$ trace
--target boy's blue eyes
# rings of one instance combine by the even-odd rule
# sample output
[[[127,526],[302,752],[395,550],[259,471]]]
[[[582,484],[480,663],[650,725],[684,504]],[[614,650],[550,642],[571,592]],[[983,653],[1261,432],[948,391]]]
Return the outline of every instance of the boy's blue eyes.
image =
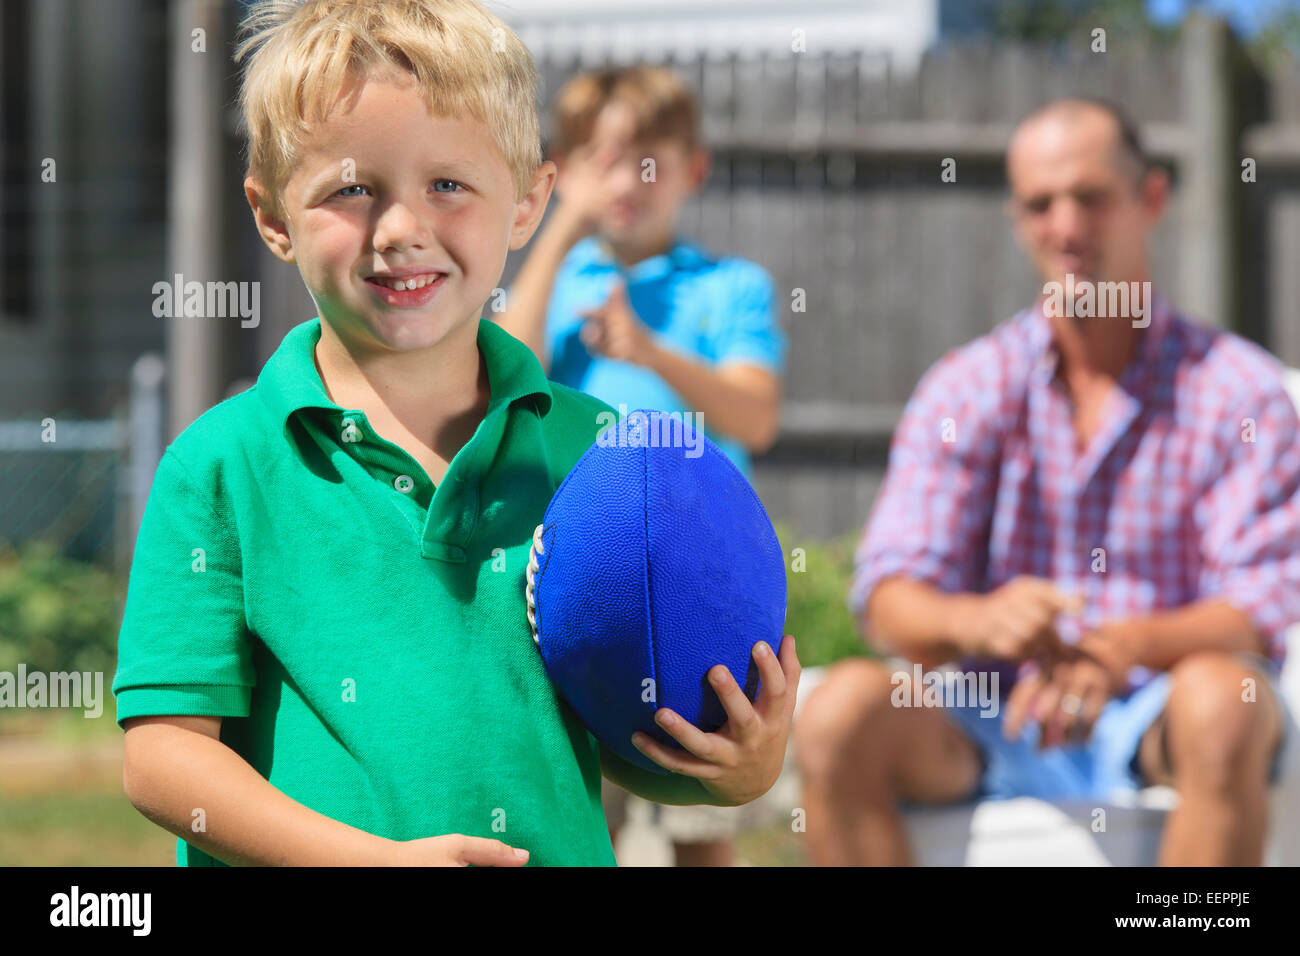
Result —
[[[450,194],[463,189],[463,185],[456,181],[448,179],[438,179],[433,182],[435,192]],[[368,187],[358,184],[353,184],[342,188],[335,194],[344,197],[351,197],[363,195],[358,192],[348,192],[351,190],[368,190]],[[445,184],[450,185],[453,189],[441,189],[437,187]]]

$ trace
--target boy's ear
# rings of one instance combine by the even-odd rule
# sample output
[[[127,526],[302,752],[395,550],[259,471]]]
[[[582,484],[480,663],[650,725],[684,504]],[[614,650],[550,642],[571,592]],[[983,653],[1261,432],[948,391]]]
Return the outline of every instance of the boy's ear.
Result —
[[[525,245],[532,236],[540,222],[547,206],[557,178],[557,166],[553,161],[545,160],[538,168],[528,192],[522,200],[517,204],[509,238],[509,250],[516,250]]]
[[[292,245],[292,240],[283,221],[269,216],[265,190],[252,176],[245,178],[244,186],[246,197],[252,211],[259,234],[275,256],[288,264],[294,264],[296,260]]]
[[[698,148],[691,157],[691,177],[692,191],[697,191],[703,188],[709,177],[712,166],[712,155],[710,151],[704,148]]]

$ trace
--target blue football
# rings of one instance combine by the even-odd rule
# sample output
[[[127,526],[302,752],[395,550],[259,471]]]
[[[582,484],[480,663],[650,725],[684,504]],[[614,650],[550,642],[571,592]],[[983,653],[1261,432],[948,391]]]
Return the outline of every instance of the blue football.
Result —
[[[644,756],[630,741],[637,729],[678,750],[681,746],[653,722],[657,708],[667,706],[707,732],[719,729],[727,714],[705,676],[712,667],[724,663],[752,701],[761,684],[751,649],[762,639],[779,654],[786,614],[786,579],[782,548],[757,494],[729,459],[682,414],[637,410],[604,431],[570,471],[554,495],[535,534],[527,575],[528,616],[548,675],[582,722],[607,748],[634,765],[663,774],[669,772]]]

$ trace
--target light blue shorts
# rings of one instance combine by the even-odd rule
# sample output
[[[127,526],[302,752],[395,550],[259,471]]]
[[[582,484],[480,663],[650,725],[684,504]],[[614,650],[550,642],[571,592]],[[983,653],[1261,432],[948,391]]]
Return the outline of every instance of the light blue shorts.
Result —
[[[1171,691],[1171,674],[1162,672],[1124,698],[1113,698],[1103,708],[1087,741],[1038,751],[1040,728],[1034,721],[1026,721],[1019,739],[1010,742],[1003,737],[1004,707],[999,707],[996,716],[983,716],[978,704],[944,709],[979,750],[984,766],[978,790],[970,799],[1003,799],[1022,795],[1050,800],[1107,800],[1117,793],[1131,793],[1147,785],[1138,768],[1138,747],[1143,736],[1164,709]],[[1283,706],[1275,681],[1276,671],[1252,661],[1273,685],[1275,699]],[[1286,740],[1276,751],[1270,775],[1276,781]]]

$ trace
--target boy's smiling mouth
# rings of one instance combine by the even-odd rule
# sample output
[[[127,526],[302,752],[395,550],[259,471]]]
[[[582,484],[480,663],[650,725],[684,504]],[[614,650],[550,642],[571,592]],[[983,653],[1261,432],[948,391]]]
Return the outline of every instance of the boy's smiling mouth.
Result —
[[[365,281],[377,297],[390,306],[407,307],[417,307],[425,305],[433,298],[444,283],[447,273],[434,270],[398,270],[391,273],[380,273],[366,277]]]

